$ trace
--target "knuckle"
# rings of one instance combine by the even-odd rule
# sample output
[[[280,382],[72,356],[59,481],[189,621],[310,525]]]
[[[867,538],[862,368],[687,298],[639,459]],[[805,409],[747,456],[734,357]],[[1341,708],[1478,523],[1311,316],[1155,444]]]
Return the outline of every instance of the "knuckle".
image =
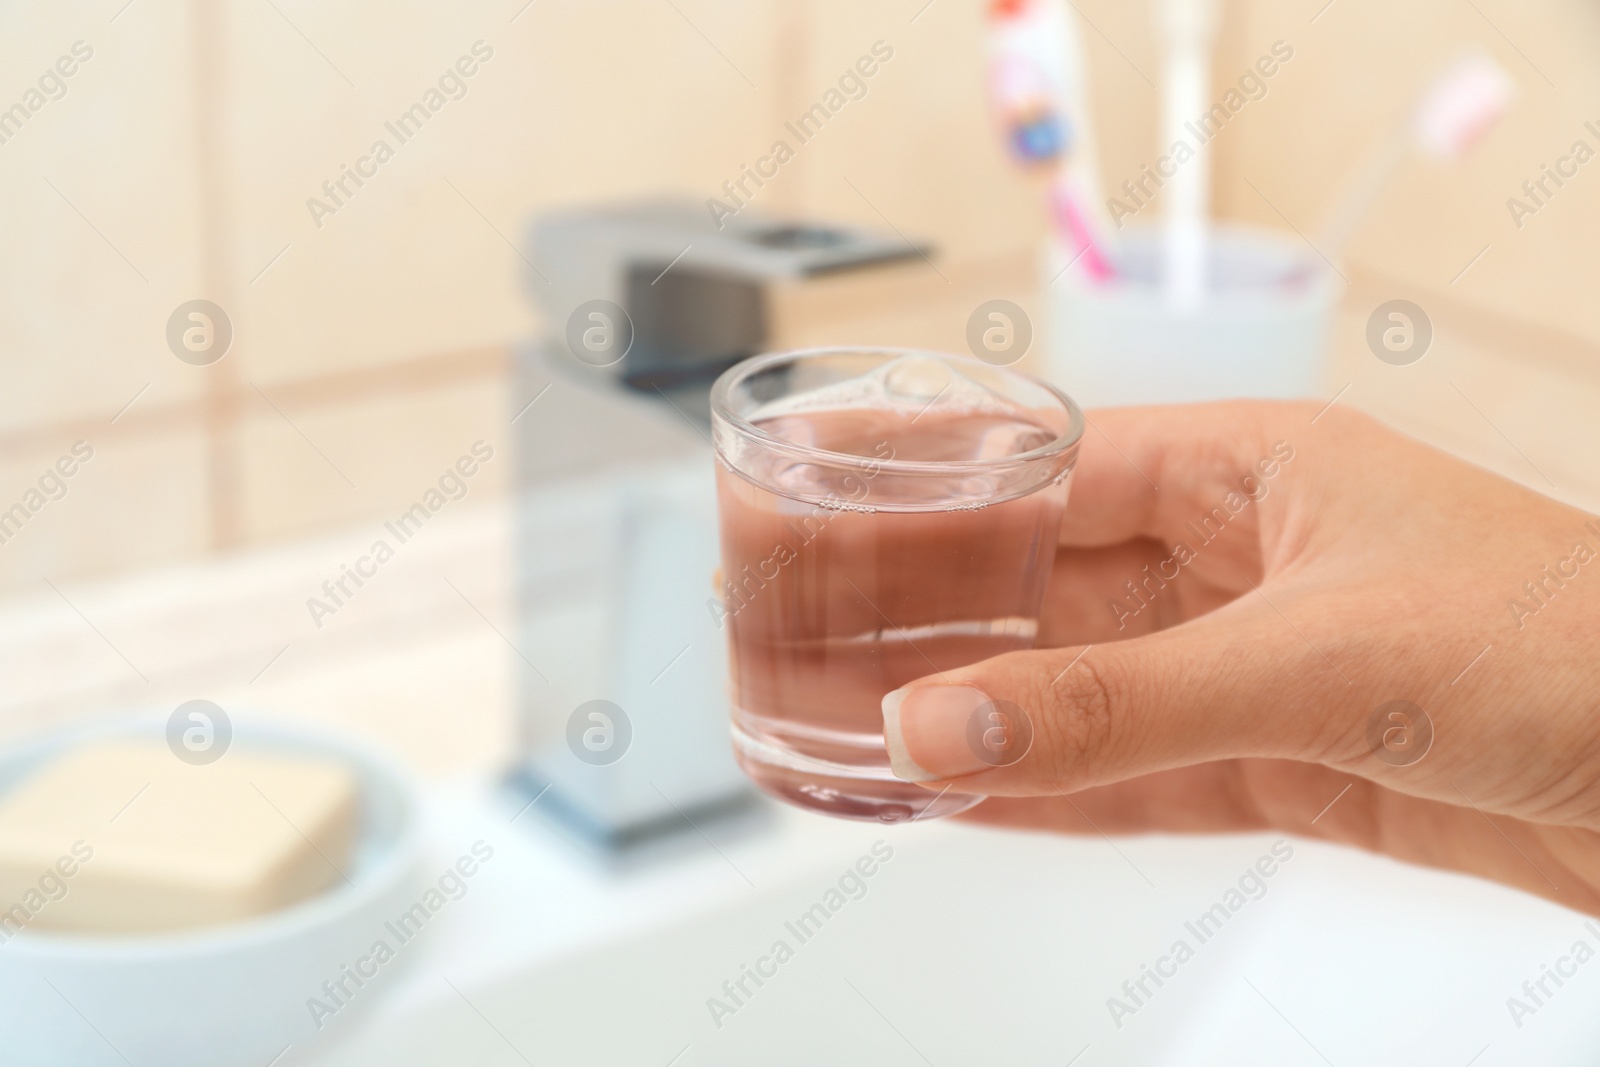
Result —
[[[1042,770],[1056,780],[1082,782],[1086,769],[1104,760],[1117,742],[1119,711],[1128,705],[1129,691],[1124,674],[1109,660],[1096,661],[1091,651],[1057,677],[1040,679],[1040,692],[1034,694],[1033,706],[1038,710],[1035,723],[1035,748],[1043,762]]]

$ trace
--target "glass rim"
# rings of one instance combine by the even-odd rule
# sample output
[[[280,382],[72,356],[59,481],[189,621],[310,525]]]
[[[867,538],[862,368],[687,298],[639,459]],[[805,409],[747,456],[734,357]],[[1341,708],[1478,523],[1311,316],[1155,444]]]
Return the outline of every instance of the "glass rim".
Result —
[[[879,470],[903,474],[946,474],[954,472],[981,472],[1024,467],[1057,457],[1080,444],[1088,422],[1080,406],[1063,390],[1042,378],[966,356],[925,349],[875,345],[828,345],[764,353],[738,362],[718,376],[711,389],[710,404],[713,421],[721,420],[738,432],[776,450],[837,465],[852,466],[870,463]],[[1012,375],[1044,390],[1067,410],[1068,424],[1063,432],[1046,444],[1025,452],[990,459],[921,461],[877,458],[838,452],[802,444],[768,433],[731,409],[728,397],[735,383],[769,367],[811,356],[850,354],[930,357],[943,361],[976,366]]]

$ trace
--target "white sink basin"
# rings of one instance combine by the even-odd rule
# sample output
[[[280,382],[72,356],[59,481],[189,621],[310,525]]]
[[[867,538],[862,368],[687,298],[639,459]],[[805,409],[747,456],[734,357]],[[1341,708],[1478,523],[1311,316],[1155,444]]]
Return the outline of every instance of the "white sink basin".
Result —
[[[1581,937],[1600,945],[1574,913],[1495,887],[1292,839],[1293,856],[1202,943],[1191,928],[1271,847],[1277,837],[1090,839],[1005,834],[944,823],[880,829],[778,810],[765,830],[710,848],[690,832],[686,854],[619,875],[607,874],[538,822],[468,786],[439,797],[440,858],[481,836],[494,841],[496,860],[392,989],[312,1056],[288,1062],[319,1065],[716,1064],[1272,1064],[1591,1064],[1600,1033],[1600,962],[1576,976],[1518,1029],[1505,1002]],[[1158,988],[1148,977],[1136,1011],[1115,1017],[1107,1002],[1160,961],[1181,938],[1195,950]],[[879,840],[893,849],[853,899],[826,893]],[[792,926],[817,903],[838,909],[804,927]],[[758,987],[745,967],[766,973]]]

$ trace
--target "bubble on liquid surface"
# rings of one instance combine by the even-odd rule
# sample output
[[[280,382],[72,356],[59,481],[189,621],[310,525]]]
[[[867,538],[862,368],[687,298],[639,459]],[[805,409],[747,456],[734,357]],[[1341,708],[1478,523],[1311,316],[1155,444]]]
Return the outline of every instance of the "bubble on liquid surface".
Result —
[[[1040,413],[1003,395],[964,373],[961,366],[923,355],[905,355],[858,376],[829,383],[763,404],[747,417],[768,435],[816,451],[808,456],[753,446],[747,459],[733,461],[754,480],[795,501],[763,505],[780,512],[813,510],[819,506],[841,512],[871,512],[887,507],[938,505],[954,491],[950,483],[883,475],[880,463],[888,461],[935,464],[1003,460],[1044,448],[1057,438],[1057,429],[1040,420]],[[978,501],[989,501],[1010,485],[1002,474],[976,476],[962,485],[959,495]],[[850,460],[824,459],[821,453]]]
[[[885,393],[898,399],[908,399],[926,402],[933,402],[950,389],[956,375],[945,363],[925,357],[908,356],[896,360],[885,367],[882,381]]]
[[[749,419],[768,427],[786,416],[829,410],[863,409],[909,413],[916,416],[946,413],[983,413],[1027,418],[1026,408],[965,375],[944,361],[921,355],[905,355],[864,374],[771,401],[750,414]]]

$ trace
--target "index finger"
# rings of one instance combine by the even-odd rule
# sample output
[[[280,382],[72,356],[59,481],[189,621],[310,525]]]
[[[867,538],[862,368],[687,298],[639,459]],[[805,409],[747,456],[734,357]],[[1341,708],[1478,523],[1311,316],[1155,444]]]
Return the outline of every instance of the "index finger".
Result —
[[[1100,409],[1086,412],[1088,422],[1061,531],[1060,543],[1073,547],[1104,547],[1146,536],[1167,543],[1205,535],[1244,515],[1250,503],[1263,501],[1295,457],[1295,445],[1280,432],[1286,415],[1311,407],[1297,402],[1230,401],[1221,403]]]

